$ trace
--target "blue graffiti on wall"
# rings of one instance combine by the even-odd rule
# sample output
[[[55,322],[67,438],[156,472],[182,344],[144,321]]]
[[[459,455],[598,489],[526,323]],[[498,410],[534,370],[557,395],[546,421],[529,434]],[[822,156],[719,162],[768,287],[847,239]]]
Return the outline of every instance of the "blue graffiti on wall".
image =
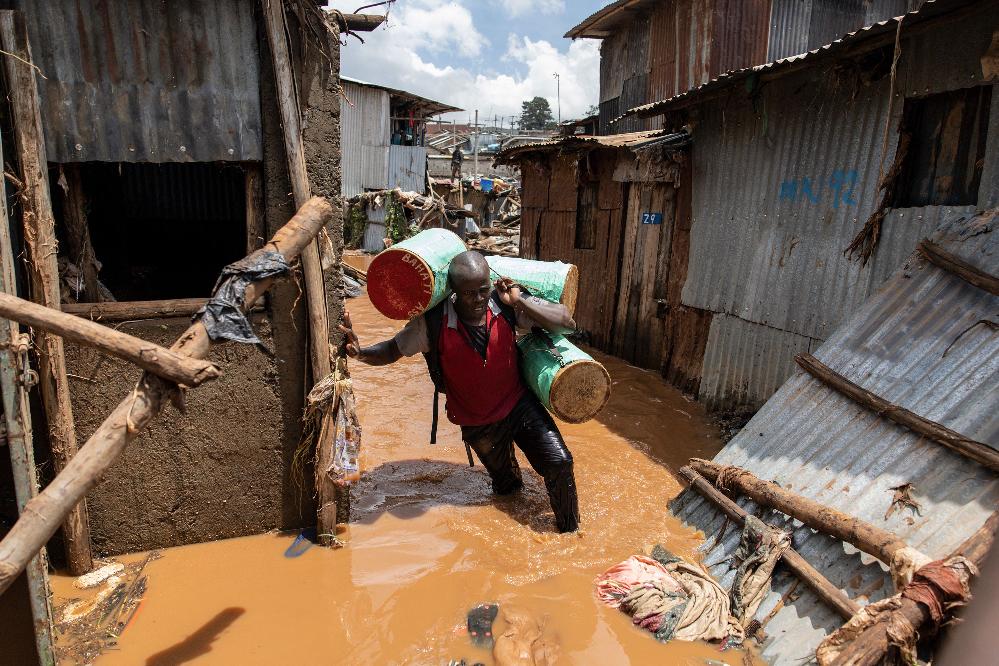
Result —
[[[822,197],[827,194],[831,195],[833,208],[838,208],[842,205],[854,206],[858,203],[854,193],[859,178],[857,170],[834,170],[827,183],[821,180],[805,177],[783,181],[780,185],[779,196],[780,201],[799,202],[805,201],[813,205],[819,204]]]

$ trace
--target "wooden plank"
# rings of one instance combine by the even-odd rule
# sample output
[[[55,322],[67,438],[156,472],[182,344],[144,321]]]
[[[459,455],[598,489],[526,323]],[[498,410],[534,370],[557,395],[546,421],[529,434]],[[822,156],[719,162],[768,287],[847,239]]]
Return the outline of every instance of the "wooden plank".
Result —
[[[969,459],[974,461],[995,472],[999,472],[999,452],[984,443],[978,442],[894,404],[854,383],[837,373],[810,354],[797,354],[795,360],[799,366],[821,382],[862,406],[920,435],[938,443]]]
[[[134,389],[109,415],[71,461],[40,494],[28,502],[20,518],[0,543],[0,594],[7,588],[50,538],[66,515],[100,480],[124,449],[158,414],[166,401],[182,404],[183,397],[174,384],[145,373]],[[333,208],[326,200],[316,197],[303,206],[289,222],[279,230],[264,249],[280,253],[290,262],[295,260],[304,248],[312,244],[319,231],[333,219]],[[197,359],[207,358],[212,342],[203,323],[197,321],[182,334],[170,349],[175,352]],[[244,303],[247,308],[257,301],[277,278],[271,277],[250,283],[245,290]]]
[[[617,301],[612,338],[612,354],[621,358],[627,358],[628,349],[628,323],[629,299],[631,291],[633,273],[635,269],[635,254],[637,218],[639,187],[630,184],[628,188],[627,204],[622,217],[622,248],[618,286]],[[633,342],[634,337],[632,332],[631,338]]]
[[[192,316],[207,303],[208,298],[185,298],[179,299],[144,301],[124,301],[108,302],[97,304],[90,303],[64,304],[61,309],[67,313],[97,321],[125,321],[172,317]]]
[[[106,300],[98,278],[97,260],[92,244],[86,213],[87,205],[78,164],[69,164],[60,166],[62,173],[60,182],[65,184],[65,211],[63,215],[69,258],[79,269],[82,277],[83,297],[76,296],[77,300],[98,303]]]
[[[60,309],[60,294],[55,227],[50,198],[43,129],[41,123],[34,68],[23,13],[3,10],[0,14],[0,45],[9,55],[3,58],[13,121],[15,143],[22,172],[22,188],[20,194],[32,300],[54,309]],[[49,441],[56,472],[62,471],[78,451],[62,340],[56,336],[41,333],[38,337],[39,367],[39,385],[49,428]],[[85,502],[81,501],[67,516],[63,529],[68,569],[72,575],[81,575],[91,570],[93,565],[89,533],[89,522]]]
[[[918,251],[929,261],[938,267],[951,273],[971,284],[993,295],[999,296],[999,279],[983,270],[948,252],[938,245],[924,238],[917,247]]]
[[[19,329],[16,322],[5,319],[0,321],[0,391],[2,395],[3,417],[6,428],[6,440],[10,457],[16,501],[19,514],[23,512],[28,502],[38,494],[38,476],[34,457],[32,427],[28,391],[18,380],[22,372],[15,350]],[[42,665],[49,666],[55,663],[53,642],[47,552],[43,546],[27,564],[26,573],[37,652]],[[16,291],[14,261],[5,189],[0,187],[0,293],[13,295]],[[4,163],[0,149],[0,164]]]

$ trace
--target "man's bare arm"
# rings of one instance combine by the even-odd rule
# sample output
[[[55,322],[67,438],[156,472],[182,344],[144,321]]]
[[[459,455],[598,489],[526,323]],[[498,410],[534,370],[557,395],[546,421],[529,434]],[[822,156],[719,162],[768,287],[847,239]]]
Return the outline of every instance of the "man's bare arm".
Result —
[[[398,360],[402,355],[394,338],[389,339],[366,347],[361,348],[357,335],[353,330],[349,312],[344,312],[344,323],[337,328],[345,335],[345,346],[347,355],[369,365],[379,366],[391,364]]]
[[[575,331],[576,325],[568,310],[563,304],[551,302],[541,298],[527,295],[521,288],[508,278],[500,278],[494,285],[500,295],[500,299],[505,303],[512,306],[518,314],[522,313],[532,320],[539,326],[551,333],[558,334],[567,334]]]

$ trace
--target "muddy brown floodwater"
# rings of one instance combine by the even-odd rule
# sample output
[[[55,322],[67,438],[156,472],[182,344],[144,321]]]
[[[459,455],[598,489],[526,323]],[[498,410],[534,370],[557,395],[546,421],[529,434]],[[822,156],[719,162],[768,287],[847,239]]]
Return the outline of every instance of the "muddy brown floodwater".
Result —
[[[343,536],[348,546],[335,552],[314,546],[295,559],[284,556],[295,535],[271,534],[169,549],[146,566],[148,592],[117,647],[97,659],[98,666],[121,664],[173,665],[193,662],[219,664],[446,664],[452,659],[492,664],[490,652],[472,646],[464,630],[466,610],[483,601],[516,606],[545,619],[561,647],[561,664],[741,664],[744,654],[697,643],[658,643],[621,613],[598,604],[593,592],[593,578],[614,563],[659,544],[690,558],[700,538],[668,513],[666,504],[681,488],[670,471],[692,455],[711,457],[722,445],[700,407],[668,387],[656,376],[597,353],[614,380],[614,397],[599,418],[582,425],[559,424],[575,459],[583,529],[576,535],[557,535],[543,485],[521,457],[526,486],[518,496],[493,498],[483,467],[469,468],[458,428],[442,418],[437,446],[428,444],[432,391],[421,356],[381,368],[351,364],[363,431],[362,478],[354,487],[353,519]],[[401,324],[383,318],[363,296],[348,303],[363,344],[388,338]],[[55,577],[57,601],[84,596],[67,578]],[[135,563],[141,554],[118,559]]]

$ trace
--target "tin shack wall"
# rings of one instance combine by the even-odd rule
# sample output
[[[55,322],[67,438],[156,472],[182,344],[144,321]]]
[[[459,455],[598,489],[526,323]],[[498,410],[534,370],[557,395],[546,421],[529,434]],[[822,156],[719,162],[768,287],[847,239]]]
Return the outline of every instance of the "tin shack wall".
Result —
[[[346,81],[340,81],[344,94],[340,102],[341,131],[342,171],[341,194],[346,197],[358,194],[368,189],[385,189],[388,184],[388,166],[390,135],[389,118],[389,94],[383,90]]]
[[[95,161],[134,162],[259,161],[262,155],[256,3],[245,0],[221,0],[206,3],[195,0],[132,0],[121,4],[98,0],[20,0],[14,5],[25,12],[33,59],[42,74],[37,76],[48,159],[58,163]]]
[[[688,277],[682,293],[682,304],[718,313],[712,321],[699,396],[712,409],[756,410],[790,374],[792,354],[815,347],[876,289],[922,237],[947,217],[975,210],[975,206],[889,209],[876,254],[866,266],[844,256],[844,250],[879,204],[878,174],[894,160],[903,103],[897,97],[889,117],[889,76],[865,83],[849,73],[852,68],[833,62],[768,82],[762,89],[748,92],[739,87],[697,108],[693,186],[693,223]],[[925,31],[903,41],[897,87],[904,96],[914,96],[985,83],[981,59],[989,48],[999,9],[986,7],[939,31]],[[999,136],[989,134],[985,174],[996,174]],[[943,41],[956,30],[965,36],[961,49],[943,49]],[[984,176],[980,204],[994,197]],[[996,127],[997,104],[992,105],[992,127]]]

